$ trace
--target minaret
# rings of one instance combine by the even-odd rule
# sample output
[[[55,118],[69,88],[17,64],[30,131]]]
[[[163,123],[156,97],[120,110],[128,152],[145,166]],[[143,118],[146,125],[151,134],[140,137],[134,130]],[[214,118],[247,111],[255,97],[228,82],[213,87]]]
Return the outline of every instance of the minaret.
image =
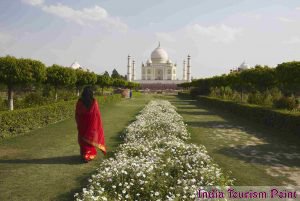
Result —
[[[187,61],[183,60],[183,80],[187,80],[187,75],[186,62]]]
[[[131,81],[131,77],[132,79],[131,74],[131,57],[132,56],[128,55],[128,59],[127,72],[127,81]]]
[[[134,81],[135,79],[135,60],[133,60],[132,63],[132,79],[130,80]]]
[[[192,56],[188,55],[187,60],[187,81],[190,82],[191,82],[191,66],[190,61],[191,57]]]

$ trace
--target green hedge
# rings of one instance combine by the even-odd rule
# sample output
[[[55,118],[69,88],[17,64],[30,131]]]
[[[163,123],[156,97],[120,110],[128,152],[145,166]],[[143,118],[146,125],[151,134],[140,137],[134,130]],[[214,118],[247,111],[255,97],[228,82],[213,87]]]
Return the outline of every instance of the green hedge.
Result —
[[[3,138],[15,136],[23,134],[34,129],[43,127],[49,124],[55,123],[59,121],[67,119],[74,116],[75,112],[75,108],[76,100],[71,100],[73,101],[68,101],[56,103],[44,106],[37,107],[3,112],[0,113],[0,139]],[[100,107],[105,104],[115,102],[121,99],[121,95],[114,95],[110,96],[105,96],[97,97]]]
[[[231,101],[227,101],[205,96],[197,96],[196,99],[200,101],[204,105],[224,110],[237,115],[255,122],[258,122],[263,124],[289,133],[290,134],[295,134],[300,136],[300,114],[296,113],[281,111],[271,109],[260,106],[247,104],[242,104]],[[186,98],[187,94],[178,94]]]

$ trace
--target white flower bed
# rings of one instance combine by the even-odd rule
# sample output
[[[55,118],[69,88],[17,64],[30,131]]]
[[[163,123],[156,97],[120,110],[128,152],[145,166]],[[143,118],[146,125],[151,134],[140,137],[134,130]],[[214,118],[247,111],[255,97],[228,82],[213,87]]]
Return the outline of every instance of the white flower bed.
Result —
[[[156,100],[149,103],[141,112],[136,121],[130,124],[125,131],[125,143],[121,145],[114,158],[107,159],[102,162],[100,167],[97,171],[89,180],[90,183],[87,188],[83,188],[82,194],[75,194],[76,201],[85,200],[185,200],[192,200],[196,197],[196,192],[200,186],[218,186],[231,185],[232,181],[223,175],[219,167],[214,163],[204,147],[186,143],[190,137],[182,118],[168,101]]]

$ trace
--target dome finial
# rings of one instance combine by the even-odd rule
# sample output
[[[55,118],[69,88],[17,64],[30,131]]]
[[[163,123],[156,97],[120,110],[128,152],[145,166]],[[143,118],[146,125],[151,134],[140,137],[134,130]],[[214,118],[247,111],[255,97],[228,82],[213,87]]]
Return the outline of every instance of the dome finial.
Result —
[[[160,46],[160,42],[159,40],[158,49]]]

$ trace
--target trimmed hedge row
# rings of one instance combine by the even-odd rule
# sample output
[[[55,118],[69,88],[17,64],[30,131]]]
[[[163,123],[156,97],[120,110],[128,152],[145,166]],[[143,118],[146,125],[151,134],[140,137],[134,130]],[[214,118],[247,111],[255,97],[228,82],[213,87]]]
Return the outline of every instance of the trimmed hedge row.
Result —
[[[75,105],[78,100],[71,100],[73,101],[68,101],[56,103],[44,106],[37,107],[10,111],[0,112],[0,139],[3,138],[15,136],[23,134],[30,131],[34,129],[43,127],[49,124],[55,123],[69,118],[74,116],[75,112]],[[104,104],[115,102],[120,100],[122,96],[118,95],[106,96],[97,97],[98,102],[100,106]]]
[[[291,113],[280,111],[269,109],[261,106],[245,104],[242,104],[231,101],[222,100],[215,98],[204,96],[198,96],[195,98],[204,105],[209,107],[213,107],[224,110],[255,122],[258,122],[271,127],[276,128],[289,133],[290,134],[294,134],[300,136],[300,113]],[[185,93],[180,93],[179,96],[185,97],[189,96]]]

